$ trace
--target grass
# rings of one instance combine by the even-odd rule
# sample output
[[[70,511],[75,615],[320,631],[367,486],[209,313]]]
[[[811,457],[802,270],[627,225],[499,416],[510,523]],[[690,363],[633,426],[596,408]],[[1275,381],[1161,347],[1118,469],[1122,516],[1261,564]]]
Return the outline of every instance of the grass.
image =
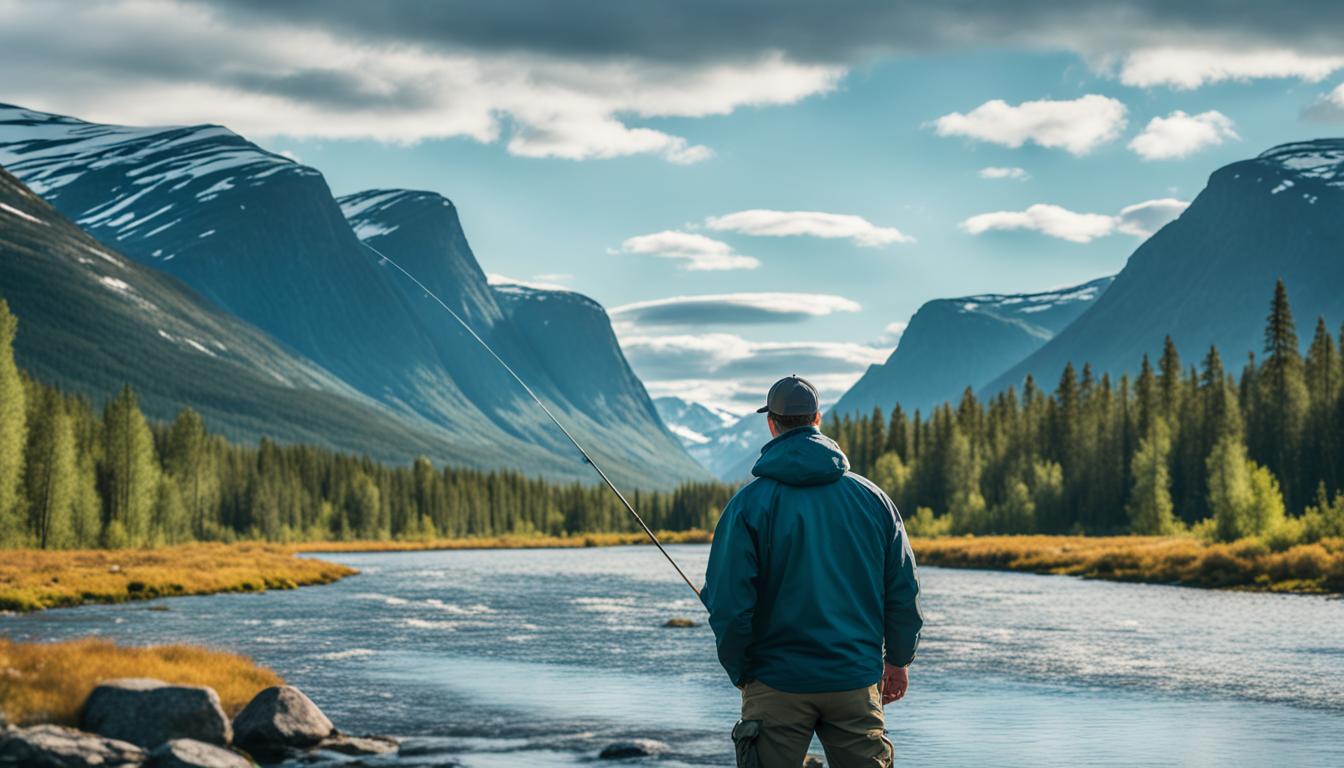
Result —
[[[1255,538],[1227,544],[1209,544],[1193,538],[1121,536],[1113,537],[1048,536],[972,536],[920,539],[913,541],[920,564],[959,568],[978,568],[1068,575],[1119,581],[1286,592],[1344,593],[1344,539],[1329,539],[1318,543],[1294,546],[1284,551],[1274,551]]]
[[[259,690],[284,683],[276,673],[257,665],[244,656],[185,645],[126,647],[101,639],[83,639],[54,643],[16,643],[0,637],[0,710],[14,724],[57,723],[76,725],[80,709],[94,687],[104,680],[126,677],[148,677],[174,683],[214,687],[228,716],[234,716]]]
[[[336,542],[328,541],[309,542],[290,545],[294,551],[320,553],[477,549],[532,549],[593,547],[649,544],[648,536],[641,532],[629,533],[599,533],[568,536],[529,535],[524,534],[489,537],[452,538],[423,540],[347,541]],[[712,532],[694,529],[687,531],[663,531],[656,534],[663,544],[708,543],[712,538]]]
[[[291,548],[259,543],[224,544],[202,543],[152,549],[100,550],[4,550],[0,560],[0,610],[28,611],[93,602],[112,603],[168,596],[198,595],[225,592],[254,592],[333,582],[357,571],[339,564],[297,557]]]

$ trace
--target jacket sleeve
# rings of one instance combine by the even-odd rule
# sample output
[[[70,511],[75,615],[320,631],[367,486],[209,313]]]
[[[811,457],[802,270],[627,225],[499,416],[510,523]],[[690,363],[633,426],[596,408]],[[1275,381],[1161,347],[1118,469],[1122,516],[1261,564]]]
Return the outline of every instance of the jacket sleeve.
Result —
[[[757,600],[757,583],[759,563],[754,532],[748,528],[742,514],[744,506],[740,492],[724,510],[716,527],[707,568],[706,579],[701,598],[709,612],[709,623],[715,634],[719,660],[734,685],[744,685],[748,651],[752,639],[753,621]]]
[[[885,660],[894,666],[907,666],[913,661],[919,641],[923,620],[918,598],[920,588],[914,556],[900,516],[891,501],[883,495],[883,499],[890,508],[895,526],[893,536],[888,545],[885,567]]]

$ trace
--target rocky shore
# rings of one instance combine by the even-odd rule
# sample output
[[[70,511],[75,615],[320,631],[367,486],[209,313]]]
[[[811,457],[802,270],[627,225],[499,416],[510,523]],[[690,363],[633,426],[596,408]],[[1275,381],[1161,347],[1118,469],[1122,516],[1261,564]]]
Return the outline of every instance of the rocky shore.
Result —
[[[170,684],[142,677],[105,681],[94,689],[83,706],[79,728],[48,724],[19,728],[0,721],[0,766],[7,768],[238,768],[296,762],[309,766],[348,764],[352,757],[385,755],[393,758],[401,746],[397,739],[378,736],[354,736],[338,731],[324,713],[298,688],[280,685],[263,690],[231,720],[227,717],[213,688]]]

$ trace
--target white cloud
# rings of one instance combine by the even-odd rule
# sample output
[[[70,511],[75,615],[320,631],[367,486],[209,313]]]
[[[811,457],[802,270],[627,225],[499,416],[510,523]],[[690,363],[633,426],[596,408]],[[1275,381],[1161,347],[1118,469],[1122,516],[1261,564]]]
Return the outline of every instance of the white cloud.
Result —
[[[612,308],[609,313],[616,322],[646,325],[662,325],[752,324],[793,322],[840,312],[858,312],[861,308],[859,304],[847,298],[830,294],[761,292],[708,295],[678,296],[628,304]]]
[[[984,167],[978,173],[979,177],[983,179],[1006,179],[1024,181],[1030,179],[1030,175],[1025,169],[1018,167]]]
[[[879,342],[888,346],[895,346],[899,341],[908,326],[908,321],[895,321],[888,324],[879,337]]]
[[[1182,158],[1208,147],[1220,145],[1227,139],[1239,140],[1232,120],[1220,112],[1213,110],[1190,116],[1182,110],[1175,110],[1166,117],[1153,117],[1141,133],[1129,142],[1128,147],[1145,160],[1158,160]]]
[[[621,336],[621,346],[632,367],[644,382],[653,396],[674,395],[739,412],[748,404],[759,404],[770,385],[781,376],[797,372],[818,387],[824,400],[833,400],[845,391],[870,365],[884,361],[889,353],[889,348],[846,342],[756,342],[728,333]]]
[[[512,278],[498,273],[487,273],[488,285],[499,286],[515,285],[540,290],[571,291],[567,286],[542,280],[524,280]]]
[[[809,236],[823,238],[847,238],[862,246],[877,247],[897,243],[910,243],[915,239],[892,227],[879,227],[858,215],[805,211],[785,211],[753,209],[707,218],[706,225],[715,231],[731,231],[754,236]]]
[[[1146,239],[1163,226],[1176,218],[1189,206],[1189,202],[1171,198],[1165,198],[1146,201],[1125,207],[1120,212],[1116,226],[1117,231]]]
[[[846,69],[840,65],[799,63],[776,51],[739,57],[730,63],[670,61],[624,57],[567,57],[559,53],[422,44],[411,40],[361,39],[313,25],[271,24],[249,14],[224,14],[198,4],[150,2],[0,4],[0,70],[28,74],[6,84],[5,100],[100,121],[140,124],[219,123],[252,137],[288,136],[412,143],[427,139],[459,137],[487,143],[502,141],[513,155],[578,160],[648,154],[676,163],[695,163],[712,156],[712,150],[665,131],[633,124],[636,119],[724,115],[746,106],[789,104],[834,89]]]
[[[761,264],[756,258],[736,253],[729,244],[699,234],[668,230],[656,233],[629,238],[622,243],[621,252],[633,254],[646,254],[681,261],[681,268],[688,271],[718,271],[756,268]]]
[[[953,113],[938,118],[934,123],[936,133],[941,136],[962,136],[1015,148],[1029,141],[1048,148],[1061,148],[1075,155],[1082,155],[1118,137],[1126,124],[1126,106],[1118,100],[1095,94],[1089,94],[1073,100],[1036,100],[1013,105],[997,99],[986,102],[967,114]]]
[[[1344,56],[1307,54],[1283,48],[1261,48],[1237,51],[1229,48],[1163,47],[1136,50],[1125,55],[1119,74],[1121,82],[1127,85],[1144,87],[1163,85],[1179,89],[1193,89],[1206,84],[1229,80],[1243,81],[1265,78],[1293,78],[1311,82],[1318,82],[1344,66]]]
[[[1114,217],[1100,214],[1074,212],[1059,206],[1048,204],[1034,204],[1023,211],[998,211],[972,216],[961,223],[961,228],[974,236],[988,231],[1005,230],[1031,230],[1053,237],[1079,243],[1086,243],[1096,238],[1111,234],[1115,227]]]
[[[1331,91],[1322,95],[1310,106],[1303,111],[1303,117],[1309,120],[1320,122],[1344,122],[1344,82]]]
[[[963,221],[959,227],[970,234],[978,235],[991,231],[1026,230],[1077,243],[1084,243],[1119,232],[1145,238],[1177,216],[1188,206],[1187,202],[1171,199],[1159,199],[1146,201],[1125,207],[1118,215],[1075,212],[1052,204],[1033,204],[1023,211],[999,211],[975,215]]]

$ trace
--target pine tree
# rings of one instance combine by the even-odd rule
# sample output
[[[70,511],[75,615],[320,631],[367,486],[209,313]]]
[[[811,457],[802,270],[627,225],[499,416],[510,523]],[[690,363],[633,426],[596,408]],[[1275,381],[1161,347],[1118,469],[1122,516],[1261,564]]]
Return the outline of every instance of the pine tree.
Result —
[[[5,301],[0,299],[0,544],[11,543],[19,537],[23,528],[21,486],[27,430],[26,396],[25,388],[14,358],[13,348],[18,322]]]
[[[119,395],[109,402],[104,411],[104,445],[107,518],[112,541],[123,545],[138,546],[148,542],[152,512],[158,496],[159,468],[154,449],[153,437],[139,408],[136,394],[126,385]]]
[[[1309,479],[1314,478],[1328,489],[1340,487],[1341,479],[1337,473],[1340,460],[1339,454],[1344,447],[1341,443],[1342,438],[1337,429],[1336,412],[1344,384],[1344,372],[1341,368],[1340,358],[1323,317],[1318,317],[1315,333],[1307,355],[1305,366],[1307,386],[1310,403],[1309,414],[1306,424],[1307,433],[1305,441],[1304,476]]]
[[[165,512],[179,510],[186,518],[188,527],[196,539],[204,539],[208,536],[210,514],[217,504],[218,486],[218,474],[213,453],[209,450],[208,437],[203,420],[197,412],[185,407],[178,414],[170,430],[165,459],[167,473],[176,484],[179,503],[164,508]],[[159,524],[175,530],[181,526],[176,520],[161,520]]]
[[[1294,323],[1284,283],[1280,279],[1276,284],[1274,297],[1265,330],[1265,359],[1257,376],[1259,384],[1257,412],[1258,423],[1257,438],[1251,445],[1256,458],[1280,478],[1290,506],[1297,500],[1305,500],[1307,493],[1300,486],[1301,438],[1309,405],[1304,372]]]

